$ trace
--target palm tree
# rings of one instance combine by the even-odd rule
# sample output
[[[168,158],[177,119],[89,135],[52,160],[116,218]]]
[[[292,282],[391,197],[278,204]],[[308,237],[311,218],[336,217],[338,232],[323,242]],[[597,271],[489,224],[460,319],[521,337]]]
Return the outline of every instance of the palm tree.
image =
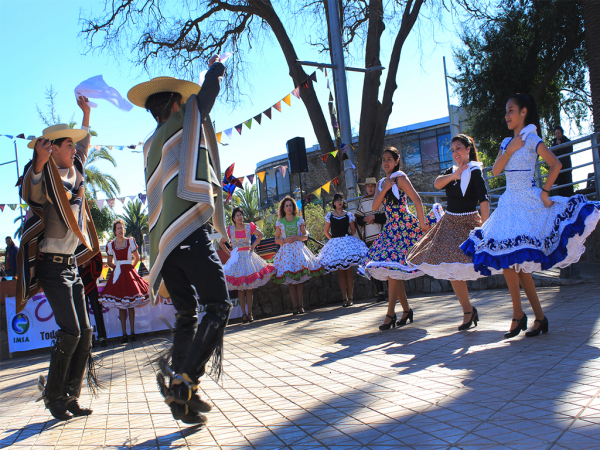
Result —
[[[100,161],[107,161],[116,167],[116,162],[114,158],[104,146],[99,149],[93,148],[89,151],[87,160],[84,166],[85,174],[85,184],[91,194],[93,199],[97,199],[97,192],[101,191],[109,198],[117,198],[120,192],[120,187],[116,179],[112,176],[99,170],[93,163]]]
[[[134,202],[128,202],[124,207],[124,214],[117,216],[125,221],[125,235],[130,236],[134,238],[138,247],[140,250],[140,254],[143,254],[144,244],[144,240],[143,236],[149,232],[148,216],[146,212],[146,208],[139,199]]]
[[[233,200],[234,205],[239,207],[243,210],[246,222],[252,222],[260,219],[258,189],[258,183],[251,186],[245,185],[244,190],[236,190]]]

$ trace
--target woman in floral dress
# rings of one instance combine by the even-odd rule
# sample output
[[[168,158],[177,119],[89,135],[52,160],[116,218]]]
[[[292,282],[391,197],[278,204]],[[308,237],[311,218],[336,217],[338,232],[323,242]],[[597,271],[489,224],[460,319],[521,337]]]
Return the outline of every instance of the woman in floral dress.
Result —
[[[227,228],[227,233],[233,248],[231,253],[225,244],[227,240],[224,236],[220,242],[221,249],[230,256],[224,268],[228,290],[238,290],[238,298],[243,314],[242,319],[243,323],[254,322],[252,313],[253,297],[252,290],[266,284],[270,279],[275,269],[254,252],[263,237],[261,230],[253,223],[244,223],[244,214],[241,208],[235,207],[232,213],[232,225]],[[252,235],[258,238],[252,243]]]
[[[304,313],[303,302],[303,282],[315,276],[320,276],[325,272],[317,259],[304,243],[308,238],[304,220],[298,214],[298,207],[291,197],[287,196],[279,203],[279,218],[276,223],[276,229],[275,242],[281,246],[274,258],[275,273],[273,280],[276,284],[288,284],[293,308],[293,315]]]
[[[422,276],[423,272],[410,268],[406,263],[405,256],[410,249],[423,235],[436,220],[434,213],[435,209],[425,218],[421,199],[404,173],[400,171],[400,156],[398,150],[393,147],[387,147],[382,154],[382,166],[387,176],[378,183],[378,191],[373,202],[373,209],[376,210],[383,202],[387,221],[380,234],[369,250],[365,262],[364,271],[366,275],[383,281],[387,280],[389,285],[389,302],[385,320],[379,330],[386,330],[392,327],[405,325],[408,321],[413,322],[413,311],[409,305],[402,280],[406,280],[417,277]],[[395,303],[399,300],[403,309],[403,314],[400,320],[396,323]],[[417,218],[408,210],[407,201],[407,195],[416,206]]]

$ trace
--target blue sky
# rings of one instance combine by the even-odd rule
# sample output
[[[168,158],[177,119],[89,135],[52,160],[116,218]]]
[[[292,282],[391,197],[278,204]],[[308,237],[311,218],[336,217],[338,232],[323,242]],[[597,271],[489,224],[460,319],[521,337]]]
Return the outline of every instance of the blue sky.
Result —
[[[104,54],[82,55],[85,46],[78,36],[80,10],[101,12],[104,1],[98,0],[64,0],[59,3],[45,0],[0,1],[0,134],[39,135],[44,127],[36,112],[36,105],[45,110],[45,91],[51,84],[57,92],[57,110],[63,122],[68,122],[74,114],[75,121],[81,123],[81,112],[76,105],[73,90],[82,80],[102,74],[106,82],[120,91],[124,97],[131,87],[154,76],[174,74],[164,71],[147,73],[129,63],[125,54],[116,60]],[[452,45],[459,45],[458,37],[449,32],[437,32],[437,45],[425,38],[419,47],[415,34],[410,36],[403,50],[394,107],[388,126],[392,128],[446,116],[447,110],[442,58],[446,56],[449,73],[453,72]],[[316,140],[305,109],[299,100],[292,98],[292,106],[282,105],[282,113],[273,110],[272,121],[264,118],[261,126],[254,123],[250,131],[245,126],[241,137],[235,131],[229,145],[220,147],[223,168],[235,162],[235,175],[241,176],[253,173],[257,162],[285,152],[285,142],[295,136],[304,136],[308,147],[314,145]],[[248,96],[245,102],[232,110],[231,104],[217,103],[212,115],[218,131],[232,127],[258,114],[292,91],[294,87],[280,49],[274,40],[268,40],[247,56],[250,63],[246,76],[249,82],[244,89]],[[92,109],[91,126],[100,135],[92,140],[92,145],[104,144],[123,145],[135,144],[146,139],[155,127],[154,119],[144,110],[136,107],[130,112],[121,111],[105,101],[98,100],[99,108]],[[119,167],[100,166],[116,176],[121,188],[121,196],[137,195],[145,189],[141,153],[113,150]],[[16,174],[15,164],[0,165],[0,204],[17,203]],[[348,79],[352,127],[357,129],[362,88],[362,74],[350,73]],[[306,43],[305,36],[293,36],[300,59],[327,62],[325,55],[320,55]],[[16,227],[13,223],[16,213],[6,208],[0,215],[0,229],[3,236],[13,234]],[[14,159],[14,143],[3,135],[0,139],[0,163]],[[31,159],[31,150],[26,147],[27,141],[17,139],[20,170]],[[317,93],[326,111],[328,94],[323,73],[318,71]],[[384,54],[382,60],[385,66],[391,47],[389,35],[384,41]]]

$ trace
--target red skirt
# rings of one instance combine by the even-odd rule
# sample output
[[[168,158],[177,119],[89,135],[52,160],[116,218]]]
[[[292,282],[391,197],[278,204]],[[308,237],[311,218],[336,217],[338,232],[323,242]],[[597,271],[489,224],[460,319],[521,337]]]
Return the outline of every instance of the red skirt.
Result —
[[[121,266],[121,272],[116,283],[113,282],[114,276],[114,270],[111,275],[100,297],[100,300],[104,306],[111,308],[116,307],[120,309],[127,309],[139,306],[143,306],[149,302],[149,284],[140,276],[132,265],[129,264]]]

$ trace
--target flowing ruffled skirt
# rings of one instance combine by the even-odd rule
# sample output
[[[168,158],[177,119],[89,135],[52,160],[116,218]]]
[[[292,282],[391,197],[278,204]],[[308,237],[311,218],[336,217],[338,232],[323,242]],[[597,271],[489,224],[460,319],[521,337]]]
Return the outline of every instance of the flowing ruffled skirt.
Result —
[[[477,212],[461,214],[445,213],[438,223],[429,230],[422,239],[417,242],[409,252],[406,258],[408,265],[425,273],[437,279],[443,279],[453,281],[461,281],[474,280],[485,276],[474,270],[474,266],[471,258],[461,251],[460,246],[469,236],[470,231],[481,225],[481,217]]]
[[[357,266],[362,263],[368,252],[368,248],[363,241],[353,236],[343,236],[345,237],[334,238],[328,241],[321,250],[318,257],[318,261],[322,265],[326,272],[331,272],[340,269],[347,269],[353,266]]]
[[[600,218],[600,202],[593,202],[581,195],[576,195],[569,198],[561,197],[550,197],[554,204],[546,208],[540,198],[540,188],[525,189],[508,189],[501,197],[497,208],[483,226],[472,231],[461,247],[465,254],[473,258],[474,269],[485,275],[502,273],[502,269],[510,268],[528,273],[556,268],[564,268],[578,261],[585,250],[585,240],[595,228]]]
[[[275,273],[273,277],[274,282],[280,284],[299,284],[315,276],[322,276],[325,272],[314,255],[303,242],[298,241],[290,244],[283,244],[275,255],[273,265],[275,269]]]
[[[229,290],[249,290],[257,288],[266,284],[271,278],[274,273],[275,269],[273,265],[269,264],[262,258],[252,251],[244,250],[237,251],[235,259],[232,257],[224,267],[227,286]]]
[[[116,307],[120,309],[126,309],[146,305],[149,301],[149,284],[140,276],[132,265],[128,264],[121,266],[121,272],[115,284],[114,280],[114,270],[111,275],[99,299],[103,305],[109,308]]]

